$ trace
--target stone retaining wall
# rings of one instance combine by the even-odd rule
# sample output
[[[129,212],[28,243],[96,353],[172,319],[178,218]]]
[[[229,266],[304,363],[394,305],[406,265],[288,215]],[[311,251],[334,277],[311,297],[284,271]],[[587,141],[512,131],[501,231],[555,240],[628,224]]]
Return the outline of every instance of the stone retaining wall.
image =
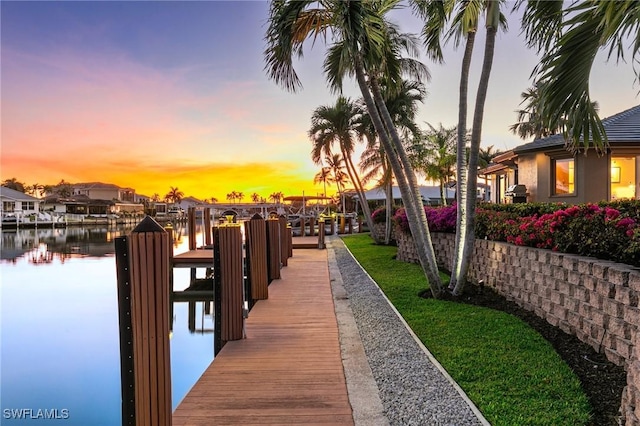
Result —
[[[640,424],[640,349],[635,344],[640,318],[638,303],[640,292],[640,269],[618,263],[488,240],[476,240],[468,278],[474,282],[484,280],[485,285],[493,288],[508,299],[529,310],[566,332],[576,336],[599,352],[603,352],[612,363],[624,366],[627,371],[627,386],[623,394],[621,411],[627,425]],[[432,239],[438,263],[442,267],[448,270],[452,260],[454,245],[454,234],[432,233]],[[397,259],[417,263],[416,249],[411,236],[397,231],[398,251]]]

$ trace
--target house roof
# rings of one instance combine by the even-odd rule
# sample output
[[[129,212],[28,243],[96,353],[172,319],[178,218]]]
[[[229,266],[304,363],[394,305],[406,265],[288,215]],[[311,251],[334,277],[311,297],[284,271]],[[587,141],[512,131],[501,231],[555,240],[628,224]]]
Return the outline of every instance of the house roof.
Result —
[[[631,108],[602,120],[603,126],[610,144],[627,143],[640,144],[640,104]],[[553,148],[561,148],[565,146],[565,141],[562,134],[557,134],[544,138],[537,139],[529,143],[516,147],[514,150],[516,154],[526,152],[542,150]]]
[[[7,198],[15,200],[24,201],[41,201],[37,198],[24,193],[4,186],[0,186],[0,194],[3,198]]]
[[[80,183],[72,184],[71,186],[78,189],[112,189],[121,190],[119,189],[128,190],[132,190],[132,188],[121,187],[117,185],[108,183],[98,182],[86,182],[84,183]]]

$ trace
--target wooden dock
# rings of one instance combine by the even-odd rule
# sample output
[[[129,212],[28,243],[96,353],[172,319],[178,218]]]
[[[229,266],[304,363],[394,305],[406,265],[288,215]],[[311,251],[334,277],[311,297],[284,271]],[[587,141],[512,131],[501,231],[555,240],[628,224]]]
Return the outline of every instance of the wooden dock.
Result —
[[[175,268],[194,268],[213,267],[213,249],[197,249],[195,250],[190,250],[174,256],[172,260],[172,266]],[[305,237],[299,236],[292,239],[294,249],[318,249],[318,237],[304,236]]]
[[[282,278],[273,281],[269,287],[269,299],[257,301],[246,322],[246,339],[228,342],[205,372],[179,405],[173,414],[173,425],[324,424],[336,424],[353,425],[352,410],[349,401],[341,356],[337,323],[331,291],[326,250],[296,250],[281,274]]]

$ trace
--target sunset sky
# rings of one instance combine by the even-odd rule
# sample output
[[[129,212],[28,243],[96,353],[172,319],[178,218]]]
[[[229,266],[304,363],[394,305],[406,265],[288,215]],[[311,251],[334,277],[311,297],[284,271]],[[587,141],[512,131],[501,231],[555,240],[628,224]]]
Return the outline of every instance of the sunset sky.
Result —
[[[321,68],[324,52],[321,42],[307,48],[304,59],[295,64],[305,89],[295,95],[287,92],[265,77],[263,55],[268,2],[259,1],[141,1],[1,2],[1,181],[14,177],[27,184],[54,184],[63,179],[70,182],[100,181],[135,188],[139,194],[164,196],[172,186],[199,198],[216,197],[223,200],[230,191],[256,192],[265,197],[279,190],[286,195],[315,194],[323,189],[313,185],[313,177],[320,168],[310,161],[310,142],[307,135],[311,113],[316,107],[333,103],[336,97],[327,90]],[[483,144],[504,150],[523,143],[507,129],[515,120],[521,92],[531,85],[529,76],[536,61],[535,54],[524,47],[516,15],[511,17],[509,32],[498,37],[485,117]],[[446,65],[427,64],[433,77],[427,86],[429,94],[417,122],[454,126],[457,119],[457,89],[462,52],[449,47],[445,53]],[[592,76],[592,98],[599,102],[601,116],[606,117],[638,104],[638,90],[631,63],[605,64],[606,55],[601,54]],[[420,24],[407,8],[392,15],[404,31],[419,32]],[[474,94],[484,41],[482,30],[478,38],[470,94]],[[349,81],[344,94],[355,98],[359,96],[354,83]]]

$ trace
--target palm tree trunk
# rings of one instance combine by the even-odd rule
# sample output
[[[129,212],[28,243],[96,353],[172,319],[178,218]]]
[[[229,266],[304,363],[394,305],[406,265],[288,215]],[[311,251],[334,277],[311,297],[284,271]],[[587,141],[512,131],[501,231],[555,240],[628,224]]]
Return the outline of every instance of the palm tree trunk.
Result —
[[[493,60],[497,28],[497,24],[491,26],[488,22],[483,64],[476,99],[469,156],[468,171],[466,210],[467,219],[464,224],[465,232],[462,248],[459,278],[453,290],[454,295],[461,295],[466,284],[466,274],[468,270],[475,240],[475,212],[477,201],[477,188],[478,162],[481,138],[484,109]],[[497,1],[489,1],[487,13],[488,21],[492,6],[498,8]]]
[[[393,181],[389,171],[385,170],[385,174],[389,176],[385,184],[386,211],[385,228],[385,237],[384,239],[385,245],[390,245],[391,241],[392,227],[392,218],[391,216],[393,212],[392,210],[393,200]],[[384,169],[388,168],[385,164]]]
[[[466,134],[468,83],[471,61],[476,33],[473,31],[468,33],[465,48],[462,65],[459,94],[459,115],[457,131],[458,132],[456,154],[456,199],[457,207],[456,228],[453,263],[451,269],[451,277],[449,287],[450,291],[454,289],[457,282],[461,280],[462,246],[465,239],[466,228],[463,224],[463,220],[467,217],[466,210],[467,177],[466,176]]]
[[[371,75],[370,81],[375,103],[378,107],[386,128],[390,135],[394,146],[389,148],[400,157],[399,171],[393,171],[398,181],[406,209],[410,203],[412,208],[407,210],[407,215],[410,229],[416,243],[417,254],[424,272],[428,280],[432,294],[434,298],[440,297],[442,290],[442,283],[440,279],[439,272],[422,200],[416,178],[406,153],[385,103],[377,79]],[[404,179],[398,179],[398,173],[403,174]],[[405,193],[400,184],[402,181]]]
[[[363,212],[367,225],[371,231],[373,231],[373,220],[371,215],[371,211],[368,204],[361,181],[353,163],[351,157],[341,145],[342,150],[342,154],[345,159],[345,164],[347,167],[347,171],[351,179],[354,184],[355,188],[362,205]],[[370,232],[376,243],[379,243],[373,232]]]

